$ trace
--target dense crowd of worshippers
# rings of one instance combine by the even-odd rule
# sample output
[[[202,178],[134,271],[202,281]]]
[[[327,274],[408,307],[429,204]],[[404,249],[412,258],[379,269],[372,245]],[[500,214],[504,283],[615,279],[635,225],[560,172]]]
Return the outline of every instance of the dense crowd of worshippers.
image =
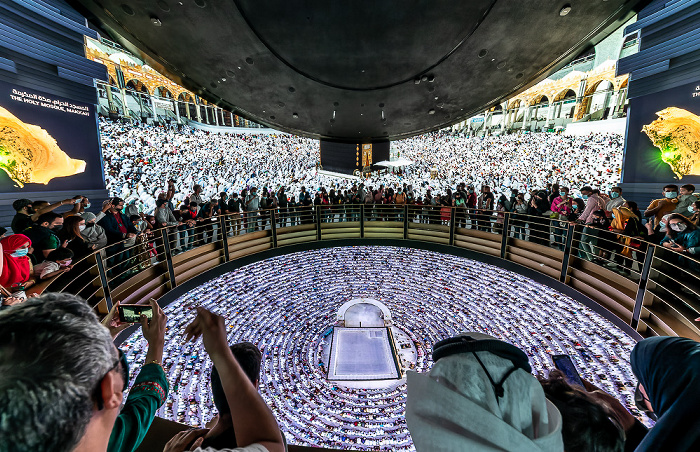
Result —
[[[432,358],[434,365],[427,373],[407,372],[406,422],[417,451],[504,450],[563,451],[695,451],[700,445],[700,429],[692,428],[697,422],[697,405],[700,400],[700,344],[690,339],[675,337],[655,337],[639,341],[630,354],[632,369],[639,382],[635,398],[639,408],[657,421],[649,430],[613,397],[584,381],[582,386],[571,384],[563,373],[554,370],[542,381],[533,376],[527,355],[517,347],[481,333],[465,333],[434,344]],[[149,345],[144,364],[124,400],[129,381],[128,365],[112,338],[125,327],[111,312],[102,324],[85,301],[73,295],[49,293],[0,312],[0,432],[4,450],[51,450],[65,452],[134,451],[144,439],[159,407],[165,402],[170,388],[162,367],[166,317],[156,302],[152,300],[153,318],[141,317],[142,332]],[[286,443],[274,415],[258,392],[261,352],[251,343],[229,345],[224,318],[200,307],[194,320],[185,328],[186,340],[201,338],[213,365],[211,388],[219,415],[208,428],[183,430],[165,444],[164,452],[196,451],[201,452],[228,451],[273,452],[286,450]]]
[[[100,124],[106,184],[111,193],[150,212],[155,208],[159,196],[170,179],[177,181],[178,191],[172,201],[178,206],[186,197],[194,185],[202,186],[201,197],[211,201],[224,191],[230,197],[235,193],[244,198],[242,192],[256,186],[261,194],[264,187],[276,193],[281,186],[292,202],[298,202],[302,187],[314,191],[319,187],[335,190],[345,196],[356,181],[351,179],[319,173],[319,141],[283,134],[218,134],[186,127],[175,128],[140,125],[136,126],[102,120]],[[478,188],[488,184],[494,193],[509,195],[512,188],[525,192],[556,182],[574,189],[590,184],[606,192],[618,184],[622,160],[623,136],[615,134],[596,134],[580,137],[549,133],[478,138],[471,138],[441,131],[391,143],[395,156],[415,162],[398,173],[377,171],[363,181],[368,188],[411,186],[411,193],[415,198],[424,197],[428,191],[443,194],[464,181]],[[433,168],[437,171],[436,177],[430,178]]]
[[[380,445],[383,450],[406,451],[415,450],[405,420],[406,380],[390,380],[380,364],[394,362],[390,356],[375,356],[376,349],[366,343],[361,346],[364,365],[356,366],[354,379],[383,380],[378,382],[339,382],[336,370],[347,371],[348,361],[355,361],[356,347],[344,348],[337,327],[356,325],[349,315],[337,323],[340,306],[354,297],[377,296],[391,313],[396,352],[408,341],[416,351],[400,369],[426,372],[432,367],[431,351],[434,343],[465,331],[478,331],[505,340],[526,352],[535,375],[545,375],[552,366],[552,354],[567,353],[587,381],[620,400],[634,415],[648,422],[634,406],[636,380],[627,361],[636,341],[605,319],[570,298],[522,276],[481,262],[423,250],[378,246],[352,246],[293,253],[259,261],[199,285],[164,308],[169,320],[163,366],[170,386],[180,388],[169,397],[157,416],[191,426],[203,426],[216,414],[208,386],[211,363],[201,344],[182,344],[183,330],[200,306],[221,314],[233,326],[229,342],[249,341],[258,346],[264,357],[258,390],[274,414],[289,444],[369,451]],[[133,369],[143,364],[148,345],[138,330],[120,345]],[[379,312],[364,313],[363,326],[385,324]],[[431,274],[439,275],[443,281],[437,286]],[[373,271],[357,273],[358,264]]]

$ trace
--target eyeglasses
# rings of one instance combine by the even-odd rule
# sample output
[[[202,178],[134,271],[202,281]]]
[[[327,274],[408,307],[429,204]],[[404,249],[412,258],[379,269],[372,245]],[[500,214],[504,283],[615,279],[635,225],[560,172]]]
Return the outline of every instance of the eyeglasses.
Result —
[[[656,414],[648,408],[645,402],[647,402],[651,405],[650,401],[642,392],[640,388],[642,383],[638,383],[635,390],[634,399],[635,404],[636,408],[643,412],[651,419],[655,421],[657,420]]]
[[[101,383],[108,374],[116,369],[125,358],[123,351],[118,348],[119,356],[114,365],[100,378],[94,392],[94,396],[96,400],[99,411],[104,408],[104,402],[102,398],[101,390]],[[122,392],[126,391],[128,387],[129,379],[128,367],[121,366],[121,373],[123,380],[123,385]]]

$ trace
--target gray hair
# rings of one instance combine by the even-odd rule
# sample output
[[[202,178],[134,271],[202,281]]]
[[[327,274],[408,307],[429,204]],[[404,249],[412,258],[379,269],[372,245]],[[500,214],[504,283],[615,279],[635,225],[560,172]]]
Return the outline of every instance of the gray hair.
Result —
[[[102,325],[90,307],[79,297],[69,294],[49,293],[0,312],[0,437],[10,450],[72,451],[84,434],[94,410],[94,395],[99,384],[118,359],[118,354],[112,342],[108,329]]]

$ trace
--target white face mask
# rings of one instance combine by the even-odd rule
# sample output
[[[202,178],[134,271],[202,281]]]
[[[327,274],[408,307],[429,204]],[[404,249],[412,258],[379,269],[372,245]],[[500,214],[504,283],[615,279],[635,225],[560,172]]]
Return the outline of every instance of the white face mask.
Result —
[[[687,226],[686,224],[682,223],[673,223],[675,224],[670,224],[669,227],[674,231],[678,232],[682,232],[686,230]]]
[[[86,225],[84,224],[80,225],[79,226],[79,231],[83,232],[82,231],[86,228]]]

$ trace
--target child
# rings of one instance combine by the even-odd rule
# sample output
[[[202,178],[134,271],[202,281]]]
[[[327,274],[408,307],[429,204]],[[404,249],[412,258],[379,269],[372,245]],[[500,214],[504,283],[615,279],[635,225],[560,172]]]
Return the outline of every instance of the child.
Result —
[[[34,275],[40,279],[43,280],[49,279],[68,271],[72,268],[71,264],[74,253],[68,248],[59,247],[50,252],[45,261],[34,266]]]

